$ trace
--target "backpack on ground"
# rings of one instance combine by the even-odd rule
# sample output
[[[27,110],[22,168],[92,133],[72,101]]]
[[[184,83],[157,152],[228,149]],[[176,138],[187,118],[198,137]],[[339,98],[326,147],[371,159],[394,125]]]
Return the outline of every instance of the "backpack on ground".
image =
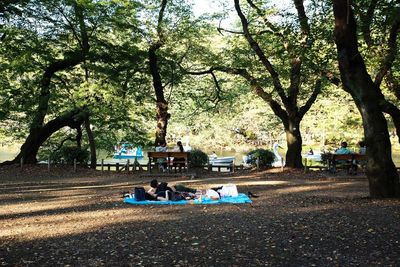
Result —
[[[135,187],[134,190],[134,196],[136,201],[144,201],[145,199],[145,189],[142,187]]]

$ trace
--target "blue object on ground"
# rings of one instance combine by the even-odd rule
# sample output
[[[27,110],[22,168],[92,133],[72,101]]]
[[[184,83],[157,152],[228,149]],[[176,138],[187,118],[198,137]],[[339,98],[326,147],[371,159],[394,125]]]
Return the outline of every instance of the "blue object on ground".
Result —
[[[252,203],[252,200],[246,195],[242,193],[238,193],[240,194],[236,197],[224,197],[218,200],[213,200],[209,198],[203,197],[201,202],[199,199],[194,200],[190,200],[168,201],[153,201],[149,200],[143,201],[136,201],[135,198],[124,198],[124,202],[129,204],[138,205],[166,205],[164,204],[173,205],[194,204],[215,204],[230,203],[235,204]]]

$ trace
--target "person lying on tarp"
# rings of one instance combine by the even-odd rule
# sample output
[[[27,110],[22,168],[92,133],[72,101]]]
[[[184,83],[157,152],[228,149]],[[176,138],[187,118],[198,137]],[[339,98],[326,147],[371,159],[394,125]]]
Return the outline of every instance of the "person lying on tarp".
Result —
[[[150,188],[147,192],[146,195],[146,199],[149,200],[162,200],[160,201],[177,200],[186,199],[194,197],[197,190],[192,188],[187,187],[181,184],[177,184],[174,186],[168,186],[168,183],[164,182],[159,183],[156,179],[153,179],[150,183]]]

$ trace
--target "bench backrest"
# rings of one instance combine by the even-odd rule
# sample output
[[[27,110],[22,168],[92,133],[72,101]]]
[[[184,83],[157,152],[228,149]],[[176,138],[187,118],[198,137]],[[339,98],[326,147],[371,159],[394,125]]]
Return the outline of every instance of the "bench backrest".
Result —
[[[334,160],[367,160],[367,159],[366,155],[362,154],[332,154],[331,159]]]
[[[367,156],[364,154],[353,154],[353,158],[354,160],[365,161],[367,160]]]
[[[151,158],[165,158],[170,157],[179,158],[183,158],[187,159],[189,154],[189,152],[148,152],[148,157]]]
[[[351,154],[332,154],[331,159],[334,160],[351,160],[353,159],[353,155]]]

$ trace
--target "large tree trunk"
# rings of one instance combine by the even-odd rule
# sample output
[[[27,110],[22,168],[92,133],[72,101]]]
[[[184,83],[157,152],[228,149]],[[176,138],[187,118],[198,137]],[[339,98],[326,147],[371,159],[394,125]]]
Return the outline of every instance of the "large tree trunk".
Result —
[[[286,123],[284,123],[288,149],[286,153],[286,162],[285,166],[287,167],[296,168],[301,168],[303,167],[301,154],[302,148],[302,139],[300,131],[300,124],[297,119],[294,119],[290,120]]]
[[[83,121],[75,119],[80,117],[75,115],[77,115],[79,111],[75,110],[64,114],[49,122],[42,127],[32,128],[27,138],[24,143],[21,147],[20,153],[11,161],[7,161],[1,164],[6,165],[19,163],[22,157],[24,163],[33,164],[37,162],[36,156],[39,149],[44,142],[54,133],[66,126],[73,128],[78,128]]]
[[[351,94],[361,114],[363,120],[364,134],[367,146],[367,154],[368,158],[367,171],[367,175],[369,182],[370,196],[375,198],[400,197],[400,192],[399,177],[391,157],[391,145],[386,120],[379,105],[380,100],[384,100],[382,93],[372,80],[366,69],[363,59],[358,50],[356,23],[352,10],[347,0],[333,0],[335,20],[335,41],[337,46],[339,66],[344,88],[347,91]]]

